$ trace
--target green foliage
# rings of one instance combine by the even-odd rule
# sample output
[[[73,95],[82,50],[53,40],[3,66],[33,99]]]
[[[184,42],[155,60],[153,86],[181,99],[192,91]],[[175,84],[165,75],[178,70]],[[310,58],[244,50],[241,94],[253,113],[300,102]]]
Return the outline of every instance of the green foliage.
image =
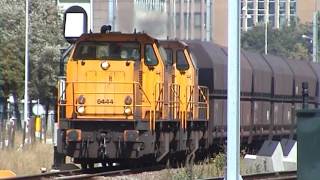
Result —
[[[310,25],[294,24],[290,26],[285,26],[279,29],[274,29],[268,25],[267,35],[268,33],[268,53],[271,54],[284,57],[290,59],[305,60],[309,60],[311,57],[310,52],[308,52],[308,47],[310,42],[302,38],[302,35],[308,34],[310,30]],[[244,49],[256,51],[264,54],[265,40],[265,29],[264,25],[259,25],[250,30],[243,33],[242,36],[241,42]]]
[[[218,153],[212,158],[204,160],[206,161],[201,162],[198,164],[186,164],[186,166],[178,169],[168,169],[166,170],[164,176],[168,178],[166,179],[177,180],[198,179],[201,179],[211,177],[220,177],[224,175],[224,168],[226,164],[226,155],[222,153]]]
[[[55,2],[51,0],[47,1],[37,0],[32,0],[29,4],[29,67],[30,67],[29,78],[30,97],[36,99],[38,98],[43,101],[47,100],[52,94],[55,88],[57,77],[57,71],[59,56],[59,49],[63,42],[62,33],[61,34],[62,21],[59,15],[59,10]],[[13,90],[17,91],[19,98],[22,98],[24,86],[24,70],[25,36],[25,0],[1,0],[0,4],[0,83],[1,87],[0,91],[0,95],[7,97]]]

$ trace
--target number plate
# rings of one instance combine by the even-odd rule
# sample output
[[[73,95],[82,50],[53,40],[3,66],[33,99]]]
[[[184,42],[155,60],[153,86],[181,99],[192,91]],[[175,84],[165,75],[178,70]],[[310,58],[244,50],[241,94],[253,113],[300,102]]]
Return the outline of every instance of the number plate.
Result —
[[[97,99],[97,104],[113,104],[114,103],[113,99]]]

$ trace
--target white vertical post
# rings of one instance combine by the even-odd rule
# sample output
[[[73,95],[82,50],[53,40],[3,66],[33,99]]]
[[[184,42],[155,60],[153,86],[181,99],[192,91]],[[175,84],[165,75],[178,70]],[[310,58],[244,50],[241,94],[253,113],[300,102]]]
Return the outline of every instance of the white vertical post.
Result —
[[[179,1],[180,3],[180,39],[184,39],[184,35],[185,31],[184,30],[185,26],[184,21],[184,1],[183,0]]]
[[[186,34],[185,39],[188,40],[189,38],[189,30],[190,26],[189,28],[190,22],[189,24],[190,18],[190,0],[187,0],[186,13],[187,13],[186,16],[186,24],[187,22],[186,27],[186,32],[185,36]]]
[[[191,5],[190,6],[190,28],[189,26],[190,30],[190,39],[193,40],[194,38],[194,11],[195,7],[193,6],[195,6],[194,2],[195,4],[194,0],[189,0]]]
[[[265,33],[265,39],[264,37],[265,41],[264,45],[265,43],[264,52],[267,56],[268,52],[268,24],[265,20],[265,29],[264,27],[265,31],[264,35]]]
[[[120,27],[119,28],[119,24],[116,23],[118,14],[117,15],[118,11],[118,6],[117,8],[118,4],[117,0],[113,0],[113,25],[114,31],[117,31]]]
[[[94,20],[93,15],[93,0],[90,0],[90,31],[93,32],[94,32],[93,23],[93,18]]]
[[[26,13],[25,11],[25,80],[24,87],[25,85],[24,98],[24,121],[27,121],[28,119],[28,72],[29,52],[28,41],[29,23],[29,19],[28,15],[29,9],[29,0],[26,0],[25,7],[26,5],[25,9]]]
[[[176,39],[177,38],[176,33],[177,28],[176,27],[176,18],[177,14],[176,13],[176,4],[175,0],[173,0],[173,17],[172,15],[173,21],[173,39]]]
[[[318,34],[317,21],[317,11],[315,11],[313,17],[313,39],[312,43],[313,45],[313,62],[317,62],[317,50],[318,50],[317,46],[318,42],[318,36],[317,38]]]
[[[206,41],[210,41],[211,29],[211,0],[207,0],[206,3]]]
[[[265,0],[264,7],[265,5],[264,9],[265,8],[264,12],[265,14],[264,20],[265,28],[264,27],[265,31],[265,48],[264,50],[265,54],[268,54],[268,31],[269,15],[269,0]]]
[[[240,164],[240,126],[240,0],[228,0],[228,78],[227,119],[227,180],[239,180]]]
[[[114,11],[113,13],[114,9],[114,3],[113,5],[114,1],[115,0],[111,0],[107,1],[110,3],[108,3],[109,7],[108,8],[109,12],[108,17],[109,15],[109,24],[113,27],[111,28],[115,28],[114,25]]]
[[[204,0],[201,0],[200,4],[201,3],[200,7],[201,15],[201,21],[200,19],[201,25],[201,41],[204,41],[205,39],[205,31],[204,33],[205,29],[205,17],[204,13],[205,5]]]

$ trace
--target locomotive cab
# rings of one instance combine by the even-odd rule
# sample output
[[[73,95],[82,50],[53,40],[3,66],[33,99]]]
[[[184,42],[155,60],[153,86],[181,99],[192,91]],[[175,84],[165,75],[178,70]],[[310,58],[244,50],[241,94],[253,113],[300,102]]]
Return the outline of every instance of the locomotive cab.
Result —
[[[173,40],[168,40],[166,41],[161,41],[160,43],[161,47],[165,49],[166,55],[166,73],[168,77],[169,89],[169,102],[170,106],[169,110],[171,117],[169,118],[178,119],[182,121],[181,126],[186,127],[186,120],[208,119],[207,115],[207,106],[208,92],[206,87],[198,87],[198,71],[194,61],[189,50],[188,46],[184,42]],[[201,116],[198,116],[200,112]]]
[[[120,120],[149,119],[152,114],[156,109],[154,100],[159,98],[160,94],[152,91],[156,85],[161,89],[163,78],[163,64],[157,46],[157,41],[145,34],[132,34],[108,33],[106,34],[90,34],[82,35],[76,44],[67,65],[66,86],[66,101],[65,105],[66,111],[65,118],[71,120]]]
[[[146,154],[151,154],[153,151],[153,138],[152,133],[155,128],[155,119],[162,119],[164,91],[163,93],[164,68],[164,64],[161,57],[157,40],[143,33],[125,34],[113,32],[108,33],[86,34],[81,36],[75,44],[66,65],[66,81],[61,83],[58,87],[66,87],[59,89],[58,116],[58,121],[59,125],[57,143],[57,152],[61,157],[68,156],[73,157],[75,163],[87,164],[98,162],[118,162],[128,159],[137,159]]]

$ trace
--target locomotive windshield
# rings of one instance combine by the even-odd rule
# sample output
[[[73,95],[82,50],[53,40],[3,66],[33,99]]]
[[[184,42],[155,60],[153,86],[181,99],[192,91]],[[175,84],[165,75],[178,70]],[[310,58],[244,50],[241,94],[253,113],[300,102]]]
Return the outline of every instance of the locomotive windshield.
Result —
[[[182,50],[178,50],[176,56],[177,56],[176,59],[177,57],[176,62],[177,60],[176,65],[177,69],[181,71],[185,71],[185,70],[189,69],[189,65],[185,55],[183,51]]]
[[[140,58],[140,44],[135,42],[80,42],[77,46],[74,53],[73,58],[75,60],[104,60],[108,59],[117,60],[129,60],[138,61]]]

